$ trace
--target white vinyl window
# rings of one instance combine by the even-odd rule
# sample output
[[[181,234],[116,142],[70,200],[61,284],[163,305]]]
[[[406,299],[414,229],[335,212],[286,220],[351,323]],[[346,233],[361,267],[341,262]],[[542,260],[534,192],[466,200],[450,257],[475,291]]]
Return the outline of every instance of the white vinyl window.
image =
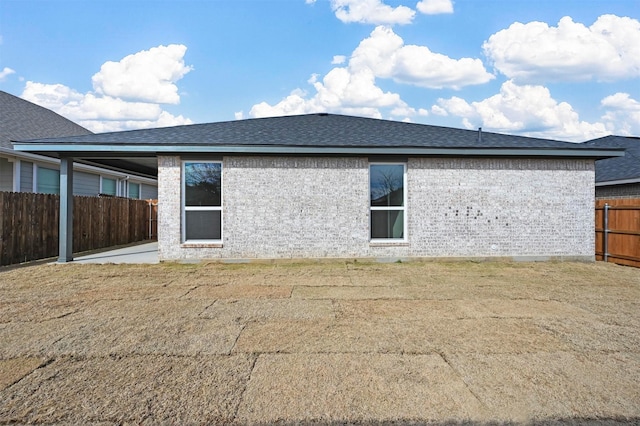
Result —
[[[128,197],[134,199],[139,199],[140,197],[140,184],[136,183],[133,183],[129,182],[128,191]]]
[[[116,196],[117,194],[117,184],[116,179],[107,178],[105,177],[101,177],[101,183],[100,194]]]
[[[182,161],[182,242],[194,243],[203,242],[220,242],[222,238],[222,161]]]
[[[43,167],[37,167],[37,193],[60,194],[60,174],[59,170],[51,169]]]
[[[372,163],[369,170],[370,202],[370,235],[371,241],[391,242],[395,241],[402,242],[406,240],[407,221],[406,216],[406,163]]]

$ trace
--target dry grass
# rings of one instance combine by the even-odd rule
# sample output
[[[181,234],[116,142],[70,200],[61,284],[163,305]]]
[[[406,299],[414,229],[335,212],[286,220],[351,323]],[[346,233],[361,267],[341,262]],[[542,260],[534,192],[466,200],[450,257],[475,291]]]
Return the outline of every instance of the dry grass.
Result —
[[[3,389],[15,383],[34,370],[43,364],[42,359],[34,358],[24,357],[22,358],[17,358],[2,360],[0,360],[0,389]]]
[[[428,263],[384,264],[336,261],[262,264],[46,265],[0,271],[0,423],[146,423],[212,423],[267,424],[275,422],[365,423],[484,422],[640,422],[640,270],[599,263]]]
[[[252,373],[250,382],[238,414],[239,420],[244,423],[264,422],[265,416],[270,422],[283,421],[297,418],[302,411],[310,418],[320,418],[328,422],[339,422],[344,420],[343,413],[349,413],[351,421],[375,422],[381,419],[394,421],[406,419],[435,420],[445,418],[454,411],[462,419],[487,419],[486,410],[459,379],[456,374],[439,355],[423,355],[409,356],[394,354],[313,354],[309,355],[291,354],[277,354],[260,357]],[[274,384],[273,377],[279,377],[278,381]]]
[[[0,408],[0,415],[3,421],[46,423],[69,421],[80,423],[103,421],[118,423],[127,422],[136,423],[140,422],[155,423],[169,422],[180,424],[221,422],[234,416],[254,360],[250,356],[241,355],[232,357],[186,357],[142,356],[87,358],[61,357],[43,369],[37,370],[29,376],[29,380],[22,380],[13,386],[9,395],[3,395],[3,402]]]

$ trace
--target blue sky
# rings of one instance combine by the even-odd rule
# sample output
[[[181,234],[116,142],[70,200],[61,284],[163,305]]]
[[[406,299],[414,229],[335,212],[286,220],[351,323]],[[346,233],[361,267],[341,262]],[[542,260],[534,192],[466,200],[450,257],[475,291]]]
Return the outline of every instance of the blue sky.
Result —
[[[317,112],[331,112],[456,127],[577,141],[613,134],[640,136],[640,0],[540,0],[536,1],[496,0],[278,0],[195,1],[117,0],[0,0],[0,89],[51,109],[96,132]]]

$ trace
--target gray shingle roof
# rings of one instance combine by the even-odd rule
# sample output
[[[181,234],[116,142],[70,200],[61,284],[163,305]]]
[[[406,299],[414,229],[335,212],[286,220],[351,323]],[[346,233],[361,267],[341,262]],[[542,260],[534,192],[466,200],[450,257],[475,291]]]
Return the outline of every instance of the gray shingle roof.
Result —
[[[116,147],[120,145],[170,145],[209,146],[213,145],[236,146],[343,147],[377,147],[494,148],[574,149],[579,150],[587,148],[581,144],[485,132],[479,140],[477,131],[358,117],[320,113],[314,114],[242,120],[97,134],[87,136],[65,137],[27,142],[67,143],[79,146],[107,144]]]
[[[10,141],[28,139],[91,134],[91,132],[52,111],[0,90],[0,148],[14,149]]]
[[[322,113],[313,114],[222,122],[65,137],[20,141],[15,144],[15,149],[54,156],[68,155],[78,158],[94,158],[144,156],[155,156],[162,153],[195,155],[199,154],[290,155],[405,155],[485,156],[496,157],[500,156],[576,158],[605,158],[623,154],[622,150],[614,148],[603,149],[585,145],[558,141],[427,125],[349,116]]]
[[[583,144],[589,146],[603,148],[625,148],[625,156],[598,160],[596,163],[596,182],[605,182],[634,179],[640,179],[640,137],[607,136],[602,138],[592,140]]]

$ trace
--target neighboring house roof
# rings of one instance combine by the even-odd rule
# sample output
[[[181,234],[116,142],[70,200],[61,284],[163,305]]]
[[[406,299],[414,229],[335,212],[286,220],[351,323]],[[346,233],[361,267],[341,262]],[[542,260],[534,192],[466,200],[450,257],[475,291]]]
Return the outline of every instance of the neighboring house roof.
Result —
[[[633,183],[640,182],[640,137],[609,136],[596,139],[584,143],[583,145],[601,148],[625,148],[625,156],[598,160],[596,163],[596,184],[614,184]]]
[[[12,141],[32,139],[66,137],[88,137],[94,135],[91,131],[73,122],[50,110],[0,90],[0,151],[8,152],[15,150]],[[85,163],[123,172],[151,178],[155,178],[157,165],[153,162],[130,161],[121,157],[108,160],[89,162],[85,161]],[[41,152],[33,152],[54,157],[58,157],[57,153]]]
[[[103,154],[122,155],[128,153],[155,155],[163,153],[183,154],[188,153],[298,154],[357,155],[446,155],[537,156],[602,158],[622,154],[610,149],[601,149],[574,143],[427,125],[349,116],[320,113],[314,114],[241,120],[78,136],[23,141],[15,144],[16,149],[35,152],[47,152],[53,154],[73,153],[78,156]]]
[[[86,135],[93,134],[90,131],[48,109],[42,107],[0,90],[0,148],[13,150],[12,140],[67,136]]]

